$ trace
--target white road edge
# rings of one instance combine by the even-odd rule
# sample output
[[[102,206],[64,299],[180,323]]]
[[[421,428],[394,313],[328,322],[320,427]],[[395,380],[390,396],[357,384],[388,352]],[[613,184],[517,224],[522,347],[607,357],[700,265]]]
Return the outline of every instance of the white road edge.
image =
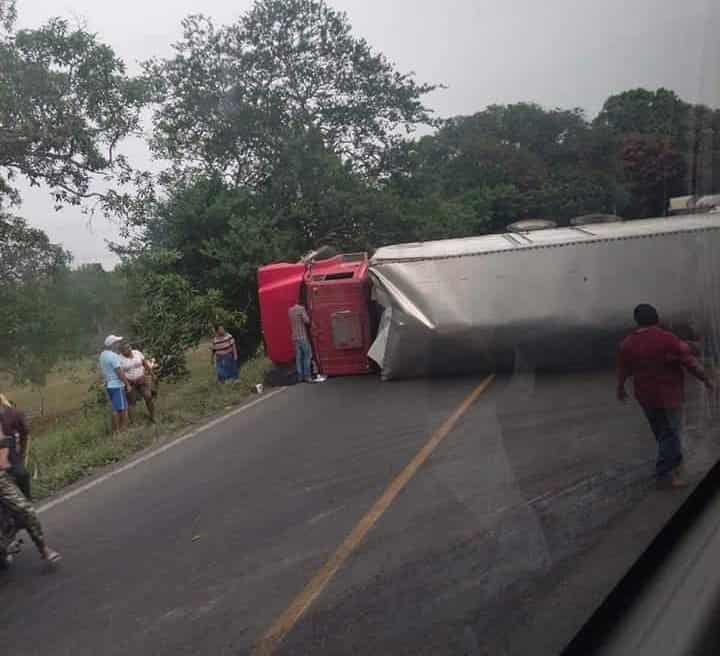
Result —
[[[243,413],[260,404],[280,394],[289,388],[284,387],[265,394],[257,399],[223,415],[148,452],[70,491],[50,500],[37,508],[37,513],[44,513],[61,504],[100,485],[105,482],[152,459],[173,448],[224,422],[229,419]]]

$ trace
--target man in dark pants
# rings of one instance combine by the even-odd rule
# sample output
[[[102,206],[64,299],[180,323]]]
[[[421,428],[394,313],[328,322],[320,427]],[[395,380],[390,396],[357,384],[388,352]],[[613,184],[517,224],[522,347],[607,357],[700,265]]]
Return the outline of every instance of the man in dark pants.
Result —
[[[43,529],[38,517],[37,513],[30,502],[20,490],[9,472],[13,467],[9,459],[9,450],[14,447],[14,443],[9,443],[0,425],[0,503],[18,518],[20,526],[27,531],[38,550],[42,559],[50,563],[56,563],[60,561],[60,554],[49,548],[45,540]]]
[[[704,383],[708,389],[712,389],[712,383],[694,357],[688,344],[670,332],[659,327],[659,314],[652,305],[642,304],[635,308],[634,317],[639,328],[623,340],[619,350],[617,373],[618,379],[617,396],[620,401],[626,401],[625,383],[628,377],[633,377],[636,398],[644,411],[658,444],[656,474],[659,485],[679,488],[685,485],[679,474],[679,467],[683,459],[680,440],[684,394],[684,368]]]
[[[19,487],[28,500],[31,500],[31,477],[25,466],[29,444],[29,429],[27,421],[23,413],[18,410],[4,395],[0,393],[0,429],[5,434],[7,443],[10,447],[8,456],[11,466],[10,472]]]

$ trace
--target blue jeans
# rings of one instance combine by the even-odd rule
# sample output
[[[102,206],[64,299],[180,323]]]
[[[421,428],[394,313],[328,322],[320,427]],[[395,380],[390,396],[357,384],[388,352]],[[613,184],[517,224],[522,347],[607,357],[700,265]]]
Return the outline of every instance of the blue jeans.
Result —
[[[216,374],[218,382],[223,383],[227,380],[234,380],[238,379],[238,364],[233,354],[231,354],[216,357]]]
[[[650,408],[642,406],[658,444],[658,453],[656,465],[656,477],[661,480],[669,477],[673,469],[679,465],[683,459],[680,440],[680,433],[682,418],[682,412],[680,408]]]
[[[312,377],[311,361],[312,355],[311,347],[307,339],[299,339],[295,341],[296,367],[299,381],[302,381]]]

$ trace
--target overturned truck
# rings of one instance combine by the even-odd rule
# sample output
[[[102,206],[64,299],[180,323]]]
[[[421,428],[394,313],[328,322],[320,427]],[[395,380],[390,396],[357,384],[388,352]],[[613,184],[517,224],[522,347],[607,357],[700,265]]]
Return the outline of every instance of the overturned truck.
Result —
[[[377,364],[384,379],[517,369],[554,370],[603,367],[612,362],[619,338],[632,327],[632,308],[641,302],[657,305],[666,325],[687,339],[701,341],[706,353],[717,354],[720,313],[720,213],[671,218],[608,222],[382,247],[369,262],[366,316],[359,317],[360,308],[356,299],[351,308],[334,307],[347,320],[337,322],[340,342],[333,343],[333,316],[326,312],[325,326],[313,326],[312,336],[317,352],[320,340],[336,351],[344,346]],[[298,285],[297,294],[312,280],[312,265],[305,265],[305,273]],[[266,342],[268,330],[261,283],[261,311]],[[369,369],[363,366],[344,373],[361,373]]]

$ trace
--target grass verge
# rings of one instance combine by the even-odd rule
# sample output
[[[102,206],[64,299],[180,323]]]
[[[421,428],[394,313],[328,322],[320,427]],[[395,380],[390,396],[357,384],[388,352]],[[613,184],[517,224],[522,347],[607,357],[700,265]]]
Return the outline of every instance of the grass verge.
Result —
[[[161,385],[157,403],[157,423],[153,425],[147,421],[144,405],[137,405],[133,427],[125,433],[113,436],[110,432],[110,415],[107,406],[62,418],[33,439],[29,467],[35,475],[34,494],[37,499],[44,498],[85,477],[98,468],[122,461],[131,455],[210,415],[240,404],[251,391],[256,383],[261,382],[271,363],[263,357],[250,359],[241,369],[239,380],[231,384],[217,385],[207,367],[204,371],[193,372],[188,380],[175,384]]]

